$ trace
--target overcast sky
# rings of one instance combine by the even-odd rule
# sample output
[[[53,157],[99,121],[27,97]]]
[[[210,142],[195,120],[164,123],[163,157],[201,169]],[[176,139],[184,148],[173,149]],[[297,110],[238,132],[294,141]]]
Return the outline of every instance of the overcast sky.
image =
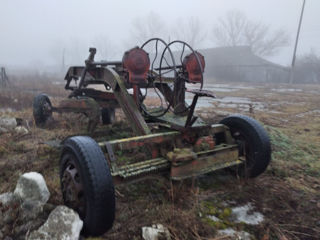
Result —
[[[88,48],[99,39],[109,39],[107,46],[114,52],[121,53],[112,55],[118,57],[125,51],[132,34],[132,21],[138,17],[143,17],[153,12],[166,21],[166,26],[178,25],[181,20],[193,16],[199,17],[205,31],[209,32],[203,47],[211,47],[215,46],[210,38],[210,32],[214,23],[228,11],[237,9],[245,12],[250,19],[269,24],[274,28],[285,28],[291,36],[291,45],[283,50],[277,57],[273,57],[272,60],[285,65],[289,65],[291,61],[294,41],[301,9],[302,0],[163,0],[159,1],[149,0],[114,1],[102,0],[20,0],[0,0],[0,65],[9,66],[18,66],[25,65],[42,66],[55,64],[62,60],[62,52],[65,51],[65,60],[68,65],[75,59],[86,57],[88,52]],[[310,52],[314,48],[319,54],[320,34],[320,0],[307,0],[304,19],[298,51],[299,55]],[[72,55],[78,55],[70,57],[72,48]]]

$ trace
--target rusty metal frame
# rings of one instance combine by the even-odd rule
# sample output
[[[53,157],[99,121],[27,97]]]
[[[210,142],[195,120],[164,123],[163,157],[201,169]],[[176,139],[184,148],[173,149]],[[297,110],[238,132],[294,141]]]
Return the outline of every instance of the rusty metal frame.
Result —
[[[169,170],[171,178],[175,180],[180,180],[228,167],[238,165],[244,162],[238,158],[238,146],[234,141],[231,136],[229,129],[225,126],[221,124],[213,124],[206,131],[202,133],[195,130],[197,134],[204,135],[223,133],[225,142],[213,148],[215,149],[197,152],[190,151],[190,154],[177,154],[174,159],[170,157],[171,151],[177,151],[178,147],[174,150],[165,149],[164,152],[160,153],[154,158],[129,164],[121,165],[115,154],[115,152],[139,148],[148,146],[152,150],[153,148],[162,149],[166,145],[179,147],[179,141],[184,138],[184,133],[180,131],[170,131],[128,138],[109,141],[103,141],[98,143],[102,150],[106,153],[106,157],[110,167],[112,175],[115,179],[115,183],[120,183],[134,180],[138,177],[149,175],[151,176],[153,172],[160,172]]]
[[[65,89],[72,91],[68,99],[62,101],[58,107],[53,107],[53,111],[64,112],[84,112],[88,114],[91,125],[88,129],[92,131],[97,123],[101,107],[120,107],[124,112],[128,121],[136,136],[134,137],[109,141],[102,141],[98,143],[105,155],[111,169],[111,173],[116,183],[124,182],[130,180],[156,172],[166,171],[170,173],[171,178],[177,180],[195,176],[223,168],[244,163],[238,157],[238,146],[233,139],[228,128],[221,124],[209,125],[193,114],[198,98],[203,96],[214,97],[211,92],[203,90],[201,81],[201,89],[190,91],[185,89],[185,82],[183,70],[175,71],[175,78],[165,77],[159,75],[155,77],[151,69],[146,81],[134,82],[128,80],[127,70],[120,61],[110,62],[105,61],[97,62],[93,59],[97,50],[92,48],[84,66],[70,67],[65,77],[66,82]],[[147,112],[142,109],[138,94],[141,88],[148,88],[152,86],[159,90],[169,104],[167,110],[171,107],[174,111],[167,111],[159,115],[152,115],[152,111]],[[121,165],[115,153],[139,148],[143,148],[151,153],[152,157],[145,160]],[[193,147],[199,139],[210,135],[212,139],[216,136],[222,134],[224,140],[216,146],[212,146],[208,149],[199,151]],[[193,103],[188,107],[185,101],[185,94],[186,90],[194,94]],[[103,84],[107,92],[87,88],[91,84]],[[72,80],[79,81],[79,84],[75,87],[70,86]],[[128,93],[129,87],[134,89],[134,95]],[[168,84],[174,84],[173,90]]]

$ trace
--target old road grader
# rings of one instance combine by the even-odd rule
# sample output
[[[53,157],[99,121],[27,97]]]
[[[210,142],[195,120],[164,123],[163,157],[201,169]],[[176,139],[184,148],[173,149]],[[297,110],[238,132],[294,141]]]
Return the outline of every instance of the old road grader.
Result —
[[[267,133],[259,123],[250,117],[239,115],[232,115],[215,124],[208,124],[195,114],[195,109],[198,99],[203,97],[214,98],[213,92],[202,89],[205,64],[204,57],[187,43],[178,40],[168,43],[158,38],[153,38],[144,43],[141,47],[136,47],[124,53],[122,61],[95,61],[96,49],[92,48],[84,66],[70,67],[65,78],[66,82],[65,89],[72,90],[69,98],[62,101],[58,107],[52,106],[49,97],[43,94],[36,96],[33,103],[35,123],[42,127],[53,112],[83,112],[89,117],[88,131],[93,131],[102,116],[103,123],[111,123],[114,119],[115,108],[121,107],[134,133],[134,137],[98,142],[88,136],[73,136],[66,139],[61,143],[60,173],[61,187],[65,204],[77,211],[84,222],[83,234],[92,236],[103,234],[112,227],[115,216],[115,195],[114,184],[138,180],[159,173],[165,174],[176,181],[197,176],[225,168],[233,169],[239,176],[256,177],[265,171],[270,161],[271,155],[270,141]],[[161,99],[161,106],[149,106],[145,103],[148,93]],[[97,90],[89,86],[99,84],[103,89]],[[186,94],[194,98],[187,105]],[[146,49],[152,49],[149,56]]]

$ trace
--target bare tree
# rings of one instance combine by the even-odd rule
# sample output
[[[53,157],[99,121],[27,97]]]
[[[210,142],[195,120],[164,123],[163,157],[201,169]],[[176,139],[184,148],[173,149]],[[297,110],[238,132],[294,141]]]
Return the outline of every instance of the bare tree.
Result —
[[[91,45],[97,49],[97,58],[101,58],[106,60],[111,58],[115,57],[115,56],[117,52],[117,47],[108,36],[104,35],[99,35],[94,38],[91,44]]]
[[[165,41],[168,37],[168,34],[166,30],[167,30],[165,22],[159,15],[151,11],[148,15],[140,17],[135,18],[132,23],[131,36],[132,34],[131,40],[133,40],[136,42],[133,44],[140,44],[151,38],[158,37],[163,38]]]
[[[173,29],[173,37],[176,39],[182,40],[186,42],[195,48],[199,48],[205,39],[207,35],[207,31],[205,30],[198,17],[193,16],[187,19],[178,19],[178,24]]]
[[[316,51],[311,49],[310,53],[306,54],[302,56],[298,57],[295,69],[294,70],[294,82],[297,83],[320,83],[320,56],[315,53]]]
[[[239,11],[231,11],[226,14],[225,17],[219,19],[219,22],[214,26],[212,31],[213,35],[213,39],[215,43],[219,46],[235,46],[246,45],[251,47],[252,51],[261,56],[270,56],[274,55],[284,46],[288,45],[289,41],[289,36],[287,32],[282,29],[280,29],[273,31],[268,25],[258,22],[251,21],[245,14]]]

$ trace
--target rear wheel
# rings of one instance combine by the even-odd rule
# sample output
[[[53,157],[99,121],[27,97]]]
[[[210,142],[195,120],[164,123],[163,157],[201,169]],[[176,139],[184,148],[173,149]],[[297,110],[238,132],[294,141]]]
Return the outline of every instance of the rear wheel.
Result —
[[[41,127],[43,127],[48,119],[52,116],[52,106],[51,102],[49,98],[46,94],[41,94],[37,96],[36,96],[33,101],[33,114],[36,125],[36,126]]]
[[[265,171],[270,161],[271,157],[271,149],[270,140],[268,135],[264,128],[255,120],[249,117],[240,115],[234,115],[223,119],[220,123],[224,124],[230,128],[231,134],[234,139],[239,146],[239,158],[244,160],[244,164],[238,169],[238,173],[242,176],[251,178],[256,177],[261,174]]]
[[[103,108],[101,111],[102,123],[105,124],[112,124],[115,120],[115,109],[113,108]]]
[[[97,236],[103,234],[111,228],[115,217],[115,198],[114,187],[110,171],[104,155],[99,146],[92,138],[84,136],[76,136],[67,139],[64,143],[64,145],[60,161],[60,173],[61,187],[64,201],[67,206],[78,212],[80,217],[84,221],[83,234],[87,236]]]

